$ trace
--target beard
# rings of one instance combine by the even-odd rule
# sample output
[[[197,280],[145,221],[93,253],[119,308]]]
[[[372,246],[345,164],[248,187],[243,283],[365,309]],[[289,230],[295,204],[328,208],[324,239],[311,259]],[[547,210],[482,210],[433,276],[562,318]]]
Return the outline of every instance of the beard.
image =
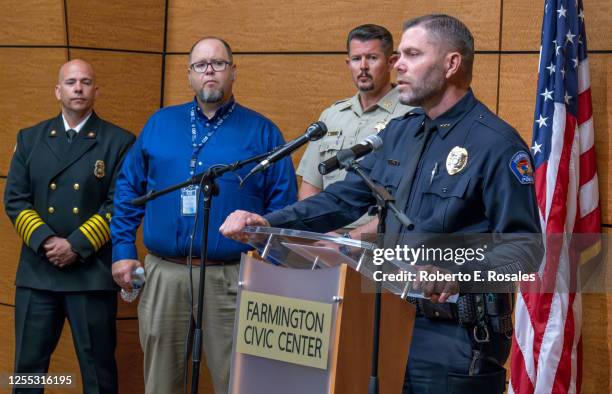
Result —
[[[223,98],[223,92],[221,89],[217,89],[211,88],[206,89],[202,88],[198,93],[198,97],[202,102],[207,103],[216,103],[220,102]]]
[[[357,77],[356,81],[355,81],[359,91],[362,92],[366,92],[371,91],[375,89],[373,78],[368,74],[362,74]],[[359,82],[359,78],[363,77],[361,76],[366,76],[369,78],[367,82],[363,83]]]
[[[419,81],[410,81],[410,91],[402,91],[400,88],[399,99],[400,103],[406,105],[419,107],[443,90],[445,83],[445,79],[443,70],[441,66],[435,65],[427,72],[423,79]]]

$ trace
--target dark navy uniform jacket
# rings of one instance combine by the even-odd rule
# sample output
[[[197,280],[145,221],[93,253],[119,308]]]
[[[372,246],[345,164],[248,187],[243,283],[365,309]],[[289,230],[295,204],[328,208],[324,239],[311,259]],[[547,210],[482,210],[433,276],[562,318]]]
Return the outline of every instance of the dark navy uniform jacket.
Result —
[[[413,112],[390,122],[381,134],[384,143],[383,148],[364,157],[360,164],[374,181],[385,186],[395,198],[397,205],[416,224],[413,233],[499,233],[530,234],[516,243],[495,249],[480,268],[512,273],[521,270],[531,273],[538,268],[543,247],[536,234],[540,233],[540,222],[536,203],[531,160],[528,148],[515,130],[480,103],[470,90],[457,104],[432,122],[421,112]],[[332,185],[317,195],[265,216],[272,226],[324,232],[340,228],[364,214],[375,201],[365,183],[352,172],[345,180]],[[385,247],[392,247],[403,242],[410,233],[389,213],[385,237]],[[466,151],[467,160],[463,168],[451,175],[453,164],[449,154],[461,148]],[[425,132],[426,125],[432,130],[420,159],[420,140]],[[406,170],[415,166],[410,160],[419,160],[414,173]],[[451,169],[447,170],[447,159]]]
[[[16,281],[17,286],[56,291],[117,290],[111,274],[111,255],[109,223],[112,215],[115,179],[124,156],[135,139],[132,134],[98,117],[93,113],[72,143],[68,143],[61,115],[20,131],[8,175],[4,198],[6,212],[23,242]],[[63,268],[55,267],[46,259],[42,245],[47,238],[54,235],[68,239],[73,249],[79,254],[81,261]]]

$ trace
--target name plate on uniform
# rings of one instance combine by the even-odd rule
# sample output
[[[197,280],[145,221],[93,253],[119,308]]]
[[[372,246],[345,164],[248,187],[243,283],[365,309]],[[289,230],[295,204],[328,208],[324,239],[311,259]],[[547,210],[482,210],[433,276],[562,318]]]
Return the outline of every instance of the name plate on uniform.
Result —
[[[236,339],[236,352],[322,369],[327,369],[332,313],[332,304],[310,301],[244,290],[241,293],[239,318]]]

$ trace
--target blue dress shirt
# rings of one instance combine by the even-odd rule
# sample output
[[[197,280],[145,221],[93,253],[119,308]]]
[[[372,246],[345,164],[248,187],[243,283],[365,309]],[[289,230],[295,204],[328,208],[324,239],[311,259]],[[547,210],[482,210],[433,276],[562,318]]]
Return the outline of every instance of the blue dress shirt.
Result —
[[[182,257],[188,255],[189,247],[195,216],[183,215],[181,211],[181,191],[177,190],[149,202],[144,206],[133,206],[131,200],[152,190],[160,190],[189,179],[192,161],[195,157],[195,173],[200,173],[216,164],[228,164],[267,152],[285,142],[279,130],[269,119],[235,102],[233,98],[217,110],[212,119],[207,119],[201,112],[196,100],[184,104],[161,109],[149,119],[136,142],[126,158],[116,184],[113,218],[111,222],[111,234],[113,245],[113,262],[123,259],[137,259],[137,253],[135,245],[136,231],[144,215],[144,244],[151,252],[167,257]],[[244,177],[256,163],[249,164],[235,173],[226,173],[216,181],[221,193],[212,200],[208,246],[208,257],[213,260],[235,260],[250,247],[224,237],[218,232],[218,228],[230,213],[239,209],[265,214],[281,208],[296,201],[297,183],[291,159],[287,157],[274,164],[267,171],[251,176],[243,186],[239,187],[239,176]],[[193,245],[193,256],[200,256],[203,202],[199,200],[199,217]],[[191,110],[195,109],[195,138],[192,134]],[[206,136],[210,136],[201,147],[197,147]]]

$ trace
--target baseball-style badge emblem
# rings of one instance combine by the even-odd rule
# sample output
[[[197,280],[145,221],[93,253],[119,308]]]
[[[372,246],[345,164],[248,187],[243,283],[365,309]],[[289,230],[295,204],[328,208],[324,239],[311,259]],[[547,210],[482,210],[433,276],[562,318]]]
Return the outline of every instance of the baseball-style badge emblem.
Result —
[[[521,184],[534,184],[533,170],[530,158],[527,152],[523,151],[518,151],[520,152],[515,153],[511,159],[509,164],[512,172],[516,177]]]
[[[447,157],[446,164],[446,169],[449,175],[454,175],[458,173],[464,169],[467,163],[468,159],[468,153],[466,149],[462,147],[456,146],[452,148]]]
[[[100,160],[98,160],[95,162],[94,169],[94,175],[98,178],[103,178],[105,175],[105,165],[104,161]]]

